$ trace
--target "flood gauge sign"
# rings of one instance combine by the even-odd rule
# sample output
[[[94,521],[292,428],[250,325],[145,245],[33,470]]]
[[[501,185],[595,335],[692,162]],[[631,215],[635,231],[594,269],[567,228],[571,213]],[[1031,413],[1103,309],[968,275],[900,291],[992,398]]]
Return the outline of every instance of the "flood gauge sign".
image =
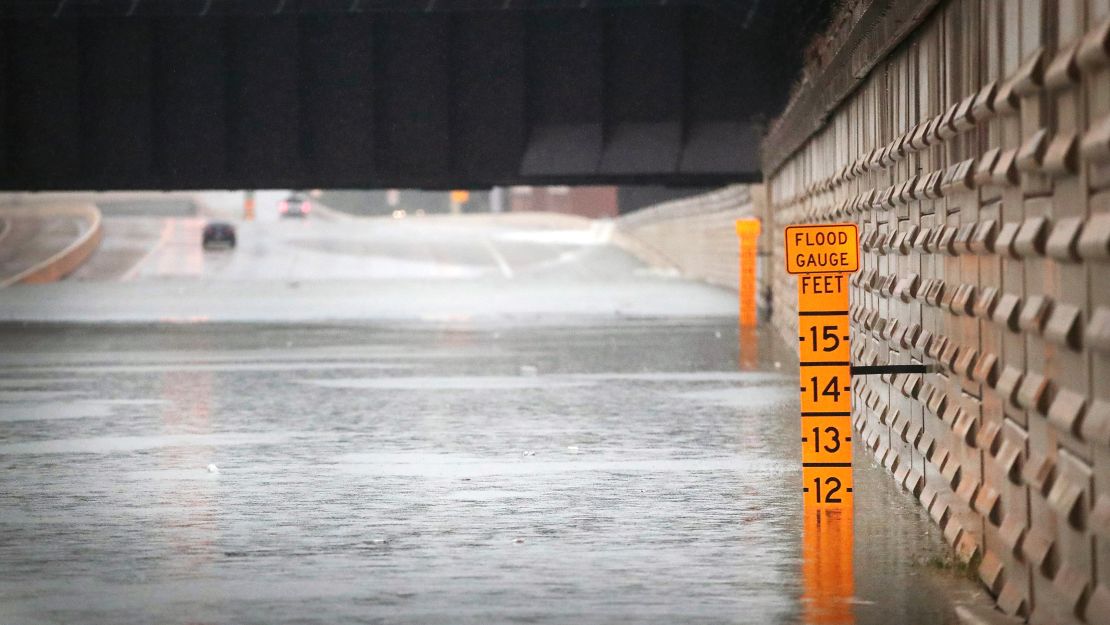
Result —
[[[858,270],[858,232],[856,224],[824,224],[820,225],[810,225],[790,226],[786,228],[786,260],[788,273],[793,274],[842,272],[852,273]]]

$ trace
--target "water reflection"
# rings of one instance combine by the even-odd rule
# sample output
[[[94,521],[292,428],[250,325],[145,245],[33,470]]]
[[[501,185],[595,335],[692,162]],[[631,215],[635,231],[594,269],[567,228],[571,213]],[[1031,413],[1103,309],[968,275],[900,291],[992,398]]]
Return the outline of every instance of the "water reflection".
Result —
[[[739,349],[738,362],[740,370],[756,370],[759,366],[759,344],[756,326],[740,324],[739,329]]]
[[[840,509],[823,509],[807,506],[804,515],[803,554],[803,598],[804,622],[808,625],[841,625],[855,623],[852,599],[854,592],[853,559],[853,512],[850,506]]]
[[[949,596],[925,561],[945,554],[941,532],[861,445],[854,452],[861,568],[851,577],[852,533],[832,512],[803,514],[798,471],[800,426],[792,370],[776,371],[771,362],[789,362],[787,349],[770,331],[759,335],[762,369],[738,372],[738,345],[751,355],[758,341],[733,339],[734,319],[694,324],[624,323],[610,327],[498,327],[445,336],[440,327],[227,324],[50,329],[26,352],[26,328],[0,329],[0,375],[7,390],[68,390],[48,418],[18,414],[20,402],[7,402],[0,454],[0,611],[38,621],[122,625],[194,621],[275,623],[428,622],[558,624],[628,622],[929,624],[956,622]],[[86,411],[84,398],[113,402],[112,414]]]
[[[167,559],[167,565],[172,567],[171,575],[178,575],[209,563],[213,549],[216,523],[216,482],[201,472],[212,462],[215,450],[209,446],[166,446],[159,450],[161,468],[172,471],[183,471],[206,476],[200,479],[173,483],[161,495],[161,506],[178,510],[178,514],[166,521],[163,529],[169,545],[177,557]],[[162,413],[162,432],[167,435],[212,433],[211,416],[212,412],[213,376],[211,372],[170,372],[161,374],[161,396],[168,400]]]

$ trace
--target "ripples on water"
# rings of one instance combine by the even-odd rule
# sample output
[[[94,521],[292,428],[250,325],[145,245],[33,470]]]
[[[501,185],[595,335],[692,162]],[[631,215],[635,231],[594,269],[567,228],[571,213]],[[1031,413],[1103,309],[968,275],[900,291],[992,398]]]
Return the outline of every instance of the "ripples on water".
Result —
[[[245,622],[558,623],[793,623],[805,618],[794,372],[765,366],[738,372],[758,348],[767,362],[780,357],[773,340],[737,353],[736,333],[728,323],[629,323],[614,326],[504,329],[237,326],[5,328],[0,338],[0,622],[163,623]],[[920,562],[940,551],[937,532],[920,511],[861,456],[857,458],[855,608],[846,612],[860,622],[941,623],[949,614],[944,584]]]

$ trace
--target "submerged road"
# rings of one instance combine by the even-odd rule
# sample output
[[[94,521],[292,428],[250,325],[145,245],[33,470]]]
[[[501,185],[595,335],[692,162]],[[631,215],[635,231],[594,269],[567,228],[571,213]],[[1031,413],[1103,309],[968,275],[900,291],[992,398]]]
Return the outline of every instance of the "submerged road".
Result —
[[[815,550],[803,538],[796,369],[773,332],[736,333],[735,295],[646,267],[609,242],[606,224],[548,217],[268,221],[240,225],[240,246],[233,251],[201,251],[197,215],[117,217],[105,238],[116,252],[71,281],[6,289],[1,298],[0,347],[0,623],[144,624],[149,623],[921,623],[955,623],[955,607],[983,596],[951,563],[938,530],[912,498],[901,492],[859,445],[856,450],[854,541]]]
[[[323,325],[33,326],[0,330],[0,621],[8,625],[50,622],[95,623],[804,623],[814,596],[803,574],[800,481],[795,370],[774,368],[775,340],[740,345],[731,322],[627,322],[558,327],[446,325]],[[832,599],[858,623],[951,623],[953,604],[974,594],[974,586],[944,568],[943,540],[924,512],[862,452],[856,457],[855,580],[849,595]]]

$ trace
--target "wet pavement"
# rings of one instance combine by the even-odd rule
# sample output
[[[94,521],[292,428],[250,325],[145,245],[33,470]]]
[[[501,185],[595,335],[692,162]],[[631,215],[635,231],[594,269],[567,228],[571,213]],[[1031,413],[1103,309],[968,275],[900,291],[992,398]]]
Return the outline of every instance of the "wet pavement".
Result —
[[[610,241],[614,223],[554,214],[446,215],[396,220],[388,218],[326,218],[316,212],[309,219],[262,219],[238,223],[237,248],[205,250],[200,243],[207,216],[106,216],[103,242],[94,256],[67,281],[41,285],[13,285],[0,296],[0,321],[158,322],[173,321],[289,322],[382,319],[456,320],[461,319],[531,319],[557,317],[694,317],[736,314],[736,293],[705,284],[683,280],[674,272],[647,266]]]
[[[0,623],[703,623],[941,623],[953,621],[952,604],[982,596],[977,586],[950,568],[942,539],[927,515],[857,446],[852,574],[842,571],[846,596],[820,596],[822,551],[803,551],[795,368],[771,331],[738,339],[734,317],[713,319],[581,320],[543,326],[502,322],[353,324],[0,325]]]

